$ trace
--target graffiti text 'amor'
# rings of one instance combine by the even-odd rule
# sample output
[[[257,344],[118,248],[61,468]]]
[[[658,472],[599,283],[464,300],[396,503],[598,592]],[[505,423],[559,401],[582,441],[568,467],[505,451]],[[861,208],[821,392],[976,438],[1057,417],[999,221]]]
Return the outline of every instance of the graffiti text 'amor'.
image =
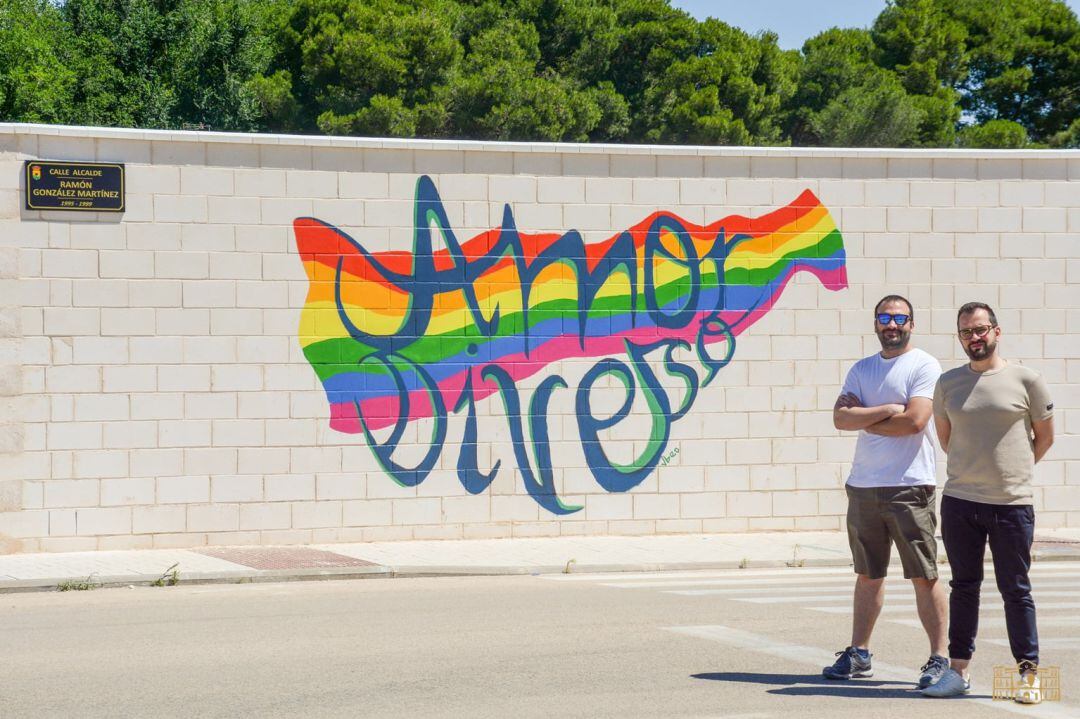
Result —
[[[457,462],[458,478],[469,493],[483,492],[500,472],[500,462],[480,467],[476,401],[499,393],[516,464],[529,495],[553,514],[568,514],[581,508],[562,502],[555,488],[548,410],[554,392],[572,392],[579,441],[589,470],[602,489],[623,492],[640,484],[665,457],[673,424],[690,412],[698,394],[734,356],[737,335],[768,312],[796,271],[808,271],[833,291],[846,286],[843,240],[827,209],[808,189],[789,205],[758,218],[729,216],[702,227],[660,210],[603,241],[589,244],[573,229],[557,235],[519,232],[510,205],[504,207],[502,225],[461,242],[454,232],[433,180],[421,175],[416,184],[412,251],[371,252],[342,230],[312,217],[294,221],[297,245],[310,282],[299,333],[304,352],[327,393],[333,430],[363,434],[381,468],[402,486],[416,486],[430,474],[444,452],[450,413],[464,414],[465,427]],[[604,436],[628,418],[638,392],[645,398],[652,422],[649,438],[629,462],[616,462],[605,449]],[[564,360],[594,360],[574,388],[558,373],[549,374],[525,397],[520,383]],[[397,452],[411,421],[431,418],[422,458],[405,464]],[[613,377],[623,393],[620,407],[597,418],[589,398]],[[676,407],[663,374],[685,387]],[[699,368],[674,358],[678,350],[695,354]]]

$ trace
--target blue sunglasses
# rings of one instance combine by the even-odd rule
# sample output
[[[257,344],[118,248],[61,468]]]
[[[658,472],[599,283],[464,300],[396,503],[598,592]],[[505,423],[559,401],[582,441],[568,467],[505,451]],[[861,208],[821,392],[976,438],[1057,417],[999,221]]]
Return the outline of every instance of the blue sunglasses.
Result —
[[[898,327],[903,327],[908,323],[910,316],[906,314],[900,314],[880,313],[876,315],[876,317],[878,323],[883,326],[887,326],[892,321],[894,321]]]

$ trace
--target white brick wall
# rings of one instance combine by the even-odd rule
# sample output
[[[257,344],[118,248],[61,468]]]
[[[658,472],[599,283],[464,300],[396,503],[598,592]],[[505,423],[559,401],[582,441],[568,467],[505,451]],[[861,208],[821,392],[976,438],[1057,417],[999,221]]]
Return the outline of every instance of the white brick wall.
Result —
[[[1044,527],[1080,522],[1080,508],[1070,489],[1080,478],[1080,279],[1080,152],[843,151],[725,148],[647,148],[394,142],[336,138],[314,147],[303,140],[0,125],[0,552],[236,543],[725,531],[841,529],[854,437],[831,429],[830,408],[849,365],[876,347],[869,320],[871,304],[884,293],[904,293],[916,303],[917,342],[951,368],[963,357],[952,335],[956,305],[975,298],[994,304],[1005,328],[1003,352],[1044,372],[1059,408],[1058,442],[1038,471],[1036,499]],[[456,471],[464,417],[450,412],[446,446],[427,480],[414,487],[399,486],[380,468],[362,436],[330,430],[327,400],[297,340],[308,283],[290,227],[297,216],[314,216],[337,225],[373,251],[411,250],[414,190],[420,174],[432,176],[459,242],[499,226],[508,203],[521,233],[580,231],[589,243],[601,242],[661,209],[701,225],[735,214],[762,216],[812,189],[831,213],[844,236],[849,288],[829,293],[809,274],[796,275],[770,312],[739,336],[735,358],[671,428],[664,461],[629,492],[605,492],[588,467],[578,434],[573,392],[596,359],[565,359],[518,383],[524,407],[543,378],[557,372],[570,385],[551,396],[552,481],[561,500],[582,510],[555,516],[526,492],[500,399],[478,400],[481,469],[501,461],[499,476],[484,492],[465,493]],[[18,180],[25,160],[40,159],[126,161],[129,210],[122,215],[40,213],[23,210]],[[600,433],[606,454],[626,464],[647,452],[654,422],[639,388],[630,417]],[[431,421],[408,424],[394,460],[411,467],[424,455]],[[618,381],[598,380],[591,402],[598,417],[616,410],[625,395]],[[653,365],[676,407],[685,385]],[[694,353],[676,352],[677,359],[701,371]]]

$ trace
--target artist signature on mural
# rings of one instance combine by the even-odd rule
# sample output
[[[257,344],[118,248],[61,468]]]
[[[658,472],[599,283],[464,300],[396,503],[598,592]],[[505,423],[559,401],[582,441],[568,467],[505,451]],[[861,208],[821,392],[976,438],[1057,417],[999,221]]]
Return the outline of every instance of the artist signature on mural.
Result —
[[[444,452],[450,413],[464,414],[464,433],[457,459],[457,476],[470,494],[484,491],[499,473],[501,463],[480,467],[476,401],[496,393],[501,397],[516,465],[529,494],[550,513],[568,514],[581,508],[563,502],[556,492],[548,409],[553,393],[567,389],[573,393],[578,436],[588,469],[602,489],[620,493],[639,485],[660,463],[668,464],[680,450],[667,451],[673,424],[690,412],[699,393],[734,356],[737,335],[766,314],[796,271],[811,271],[829,290],[846,287],[843,240],[826,208],[808,190],[788,206],[757,219],[731,216],[702,228],[660,211],[605,241],[588,245],[575,229],[561,234],[521,234],[508,204],[501,225],[460,244],[432,179],[421,175],[415,188],[412,252],[371,252],[340,229],[314,218],[297,218],[293,228],[310,284],[299,333],[304,352],[327,392],[334,430],[363,434],[381,468],[402,486],[416,486],[428,476]],[[652,425],[648,438],[630,461],[616,462],[605,449],[604,436],[627,419],[639,392],[648,406]],[[526,399],[521,393],[521,381],[569,358],[597,358],[574,388],[557,372],[544,378]],[[397,458],[410,421],[433,419],[422,458],[407,465]],[[616,411],[596,417],[590,399],[602,381],[613,378],[622,389],[623,401]],[[675,407],[662,376],[676,379],[685,389]],[[674,358],[677,350],[693,351],[702,371]],[[390,435],[380,440],[373,432],[387,427]]]
[[[674,458],[680,454],[680,448],[675,446],[670,452],[666,454],[661,457],[660,462],[661,466],[667,466]]]

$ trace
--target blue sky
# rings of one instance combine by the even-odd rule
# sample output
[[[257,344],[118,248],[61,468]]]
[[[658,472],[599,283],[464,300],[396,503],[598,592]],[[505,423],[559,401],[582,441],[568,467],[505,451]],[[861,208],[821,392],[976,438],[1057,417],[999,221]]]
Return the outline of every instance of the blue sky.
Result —
[[[778,33],[780,46],[785,49],[799,49],[805,40],[830,27],[868,27],[886,4],[884,0],[672,0],[672,5],[685,10],[698,19],[712,16],[752,33],[767,29]],[[1080,15],[1080,0],[1066,0],[1067,4]]]

